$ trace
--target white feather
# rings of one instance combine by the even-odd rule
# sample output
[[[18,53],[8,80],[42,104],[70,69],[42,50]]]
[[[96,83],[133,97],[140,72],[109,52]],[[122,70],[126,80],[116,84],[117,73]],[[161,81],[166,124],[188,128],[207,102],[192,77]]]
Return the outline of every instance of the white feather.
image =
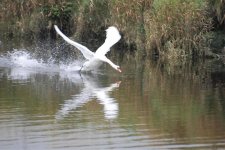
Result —
[[[94,53],[91,51],[86,47],[74,41],[73,41],[63,34],[55,24],[54,27],[56,31],[65,41],[74,46],[81,51],[84,57],[89,60],[90,59],[94,56]]]
[[[116,27],[113,26],[109,27],[106,31],[106,39],[102,46],[97,49],[96,54],[103,55],[104,55],[108,52],[109,52],[111,47],[121,39],[121,37],[119,33],[119,32]]]

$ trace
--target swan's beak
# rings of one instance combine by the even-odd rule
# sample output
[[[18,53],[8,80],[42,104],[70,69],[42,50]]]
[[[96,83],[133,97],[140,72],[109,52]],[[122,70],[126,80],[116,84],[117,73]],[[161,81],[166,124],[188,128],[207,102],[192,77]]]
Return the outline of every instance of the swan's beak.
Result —
[[[118,81],[116,84],[119,86],[121,82],[122,81]]]

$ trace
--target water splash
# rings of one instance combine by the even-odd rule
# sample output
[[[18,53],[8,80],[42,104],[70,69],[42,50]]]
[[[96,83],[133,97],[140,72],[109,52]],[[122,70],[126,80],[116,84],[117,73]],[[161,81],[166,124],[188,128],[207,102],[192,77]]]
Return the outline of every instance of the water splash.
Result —
[[[44,63],[43,65],[41,58],[39,61],[36,59],[32,58],[32,55],[28,52],[24,50],[14,50],[13,52],[9,52],[8,55],[9,56],[9,60],[14,66],[28,68],[33,68],[33,67],[37,68],[39,67],[41,68],[46,65]]]
[[[18,68],[22,69],[27,70],[31,69],[32,70],[50,72],[57,72],[64,71],[68,72],[79,71],[83,62],[82,60],[78,60],[69,62],[57,61],[56,60],[53,56],[50,56],[48,59],[38,58],[35,56],[35,53],[28,52],[26,49],[15,49],[11,52],[6,53],[8,54],[4,54],[0,55],[0,66],[3,67],[17,68],[18,70]]]

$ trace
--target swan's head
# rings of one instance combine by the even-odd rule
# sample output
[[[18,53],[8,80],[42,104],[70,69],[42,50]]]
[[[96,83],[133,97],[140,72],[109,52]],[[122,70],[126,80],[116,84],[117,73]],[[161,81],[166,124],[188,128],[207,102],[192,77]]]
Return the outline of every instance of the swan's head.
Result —
[[[118,67],[117,65],[115,69],[119,72],[121,73],[122,71],[119,66]]]
[[[109,63],[114,69],[121,73],[122,72],[120,68],[121,67],[112,63]]]

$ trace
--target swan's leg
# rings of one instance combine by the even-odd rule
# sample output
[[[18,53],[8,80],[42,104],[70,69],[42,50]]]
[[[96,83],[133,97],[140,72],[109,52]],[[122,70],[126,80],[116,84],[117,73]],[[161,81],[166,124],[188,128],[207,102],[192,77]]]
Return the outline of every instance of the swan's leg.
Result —
[[[80,70],[79,69],[79,74],[83,82],[83,80],[81,70],[83,66],[82,66]]]
[[[79,73],[82,79],[81,72],[81,71],[83,67],[83,65],[82,65],[79,71]]]
[[[84,62],[79,71],[80,74],[84,66]]]

